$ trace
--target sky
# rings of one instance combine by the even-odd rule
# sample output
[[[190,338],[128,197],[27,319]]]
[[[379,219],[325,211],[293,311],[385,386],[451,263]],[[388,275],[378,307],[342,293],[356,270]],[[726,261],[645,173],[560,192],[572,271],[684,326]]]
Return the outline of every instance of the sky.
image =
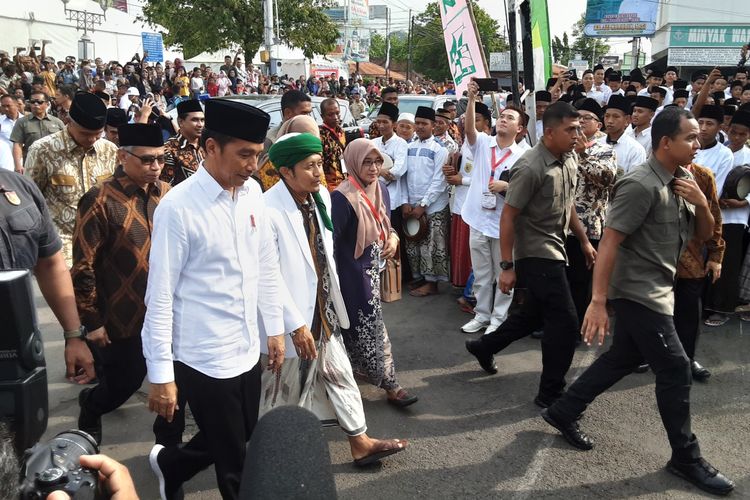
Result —
[[[571,35],[573,25],[577,22],[586,9],[586,0],[548,0],[548,10],[551,36],[561,37],[566,30]],[[391,7],[393,30],[405,29],[408,25],[408,8],[412,9],[414,13],[420,13],[431,0],[370,0],[370,5],[387,5]],[[505,26],[505,5],[503,0],[477,0],[480,6],[499,22],[501,26]],[[621,54],[631,49],[627,39],[612,39],[608,42],[611,47],[612,54]]]

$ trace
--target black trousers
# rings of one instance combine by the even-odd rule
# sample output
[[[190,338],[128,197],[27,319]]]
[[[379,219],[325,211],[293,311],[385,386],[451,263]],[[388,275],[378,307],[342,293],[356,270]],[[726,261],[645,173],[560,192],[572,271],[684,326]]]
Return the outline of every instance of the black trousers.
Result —
[[[572,422],[594,399],[632,371],[643,357],[654,371],[656,383],[655,390],[658,407],[675,459],[682,462],[693,461],[701,456],[697,439],[691,430],[690,403],[690,391],[692,379],[689,361],[676,333],[672,317],[658,313],[638,303],[623,299],[612,300],[616,316],[613,339],[610,349],[599,357],[568,389],[564,395],[548,410],[552,417],[562,422]]]
[[[734,313],[739,299],[739,277],[744,256],[742,251],[745,229],[743,224],[723,224],[722,229],[722,236],[726,243],[726,247],[722,263],[722,270],[720,279],[715,283],[709,286],[705,306],[707,310],[729,314]]]
[[[146,374],[146,368],[140,334],[131,338],[114,340],[106,347],[96,349],[97,355],[101,363],[101,370],[97,370],[98,385],[88,392],[87,396],[82,402],[83,406],[92,413],[100,416],[115,410],[128,400],[141,386]]]
[[[585,257],[581,249],[580,242],[577,237],[573,235],[568,235],[565,246],[568,259],[568,265],[566,269],[566,273],[569,284],[579,323],[579,329],[583,322],[584,316],[590,302],[593,270],[587,268]],[[598,249],[599,240],[589,240],[594,248]]]
[[[178,390],[183,392],[194,416],[199,432],[184,446],[166,447],[160,460],[164,473],[170,482],[183,483],[208,466],[214,463],[218,487],[223,499],[237,499],[244,461],[247,443],[257,422],[260,398],[261,368],[260,362],[249,371],[231,379],[218,379],[210,377],[180,362],[175,362],[175,376]]]
[[[542,341],[542,359],[543,365],[539,389],[539,396],[546,400],[556,399],[561,395],[565,385],[565,377],[573,358],[576,340],[579,334],[577,317],[566,276],[565,262],[534,258],[525,258],[515,262],[517,281],[516,293],[524,294],[523,303],[517,313],[511,315],[497,330],[480,338],[481,348],[494,354],[502,350],[515,341],[527,336],[543,327],[545,335]]]
[[[406,251],[406,241],[403,228],[403,216],[401,206],[391,212],[390,221],[391,219],[391,225],[396,232],[400,239],[399,250],[401,262],[402,280],[405,283],[409,282],[413,279],[408,257]]]
[[[678,336],[689,359],[694,359],[696,347],[697,339],[700,330],[701,316],[701,300],[704,287],[705,279],[689,279],[679,278],[675,280],[674,295],[675,299],[674,316],[674,325]]]

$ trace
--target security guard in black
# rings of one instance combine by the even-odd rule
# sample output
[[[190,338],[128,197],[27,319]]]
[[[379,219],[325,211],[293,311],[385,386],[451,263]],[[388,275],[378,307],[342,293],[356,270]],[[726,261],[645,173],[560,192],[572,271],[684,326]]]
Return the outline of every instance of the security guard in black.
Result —
[[[6,170],[0,170],[0,270],[19,269],[34,269],[38,259],[52,256],[61,249],[61,241],[49,215],[44,198],[34,182],[20,174]]]

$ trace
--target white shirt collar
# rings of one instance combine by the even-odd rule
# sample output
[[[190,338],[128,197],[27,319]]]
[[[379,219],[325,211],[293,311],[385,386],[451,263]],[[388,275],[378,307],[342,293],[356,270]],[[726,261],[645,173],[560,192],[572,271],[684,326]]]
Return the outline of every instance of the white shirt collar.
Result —
[[[198,183],[204,191],[209,199],[209,200],[214,201],[225,191],[229,194],[229,192],[222,187],[205,168],[203,160],[195,174]],[[244,185],[235,189],[237,196],[241,196],[247,193],[249,189],[247,185]],[[247,182],[256,182],[251,180],[250,180]]]

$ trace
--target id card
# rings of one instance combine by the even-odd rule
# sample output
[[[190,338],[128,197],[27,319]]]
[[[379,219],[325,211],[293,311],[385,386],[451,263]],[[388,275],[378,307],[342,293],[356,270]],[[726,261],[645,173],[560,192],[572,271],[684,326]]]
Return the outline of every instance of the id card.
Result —
[[[491,210],[495,210],[497,203],[497,194],[490,192],[483,192],[482,194],[481,205],[483,209]]]

